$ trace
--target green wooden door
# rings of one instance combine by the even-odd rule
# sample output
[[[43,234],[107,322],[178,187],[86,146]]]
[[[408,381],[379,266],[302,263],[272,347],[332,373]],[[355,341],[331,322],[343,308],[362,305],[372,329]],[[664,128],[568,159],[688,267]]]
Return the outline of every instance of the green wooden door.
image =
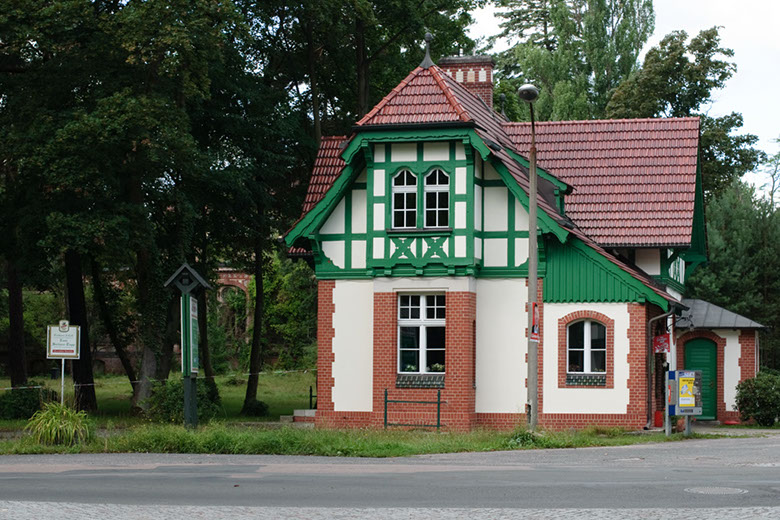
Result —
[[[717,411],[717,359],[716,346],[713,341],[706,339],[701,338],[688,341],[685,345],[685,370],[700,370],[702,373],[702,414],[698,419],[707,420],[715,420]]]

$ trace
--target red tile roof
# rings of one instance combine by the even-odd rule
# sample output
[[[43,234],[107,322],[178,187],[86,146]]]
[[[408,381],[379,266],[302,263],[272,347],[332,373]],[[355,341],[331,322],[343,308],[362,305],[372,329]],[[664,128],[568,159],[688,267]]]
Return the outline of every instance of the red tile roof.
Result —
[[[341,157],[342,146],[347,139],[345,136],[331,136],[322,138],[314,163],[311,179],[303,205],[302,212],[304,216],[307,213],[320,201],[341,172],[345,165],[344,161]]]
[[[637,247],[690,245],[691,238],[698,152],[699,118],[673,119],[613,120],[536,123],[538,165],[576,189],[566,197],[566,214],[589,236],[602,246],[620,246]],[[505,123],[504,127],[520,153],[527,157],[530,142],[530,123]]]
[[[388,124],[407,124],[420,123],[470,121],[469,117],[444,83],[442,71],[435,66],[426,69],[421,67],[416,68],[368,113],[356,124],[360,126]]]

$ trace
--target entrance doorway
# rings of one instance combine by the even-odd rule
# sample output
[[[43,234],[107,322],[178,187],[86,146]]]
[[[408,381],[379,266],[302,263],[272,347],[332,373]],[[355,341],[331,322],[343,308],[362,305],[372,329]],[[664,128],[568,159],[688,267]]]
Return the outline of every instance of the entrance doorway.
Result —
[[[685,370],[700,370],[702,374],[702,415],[697,418],[703,420],[715,420],[717,413],[717,351],[715,343],[709,339],[697,338],[686,342],[685,347]]]

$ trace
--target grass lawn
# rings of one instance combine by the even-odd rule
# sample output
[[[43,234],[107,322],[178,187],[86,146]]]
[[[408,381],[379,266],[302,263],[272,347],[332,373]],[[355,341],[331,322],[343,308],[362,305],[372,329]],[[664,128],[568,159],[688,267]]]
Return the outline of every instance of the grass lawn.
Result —
[[[581,431],[531,433],[524,430],[505,432],[479,430],[466,433],[417,431],[349,430],[311,430],[288,427],[268,429],[261,422],[277,420],[280,415],[290,415],[294,409],[308,408],[309,388],[316,380],[311,372],[303,373],[265,373],[260,376],[258,398],[269,404],[269,417],[247,418],[239,415],[247,384],[243,377],[222,376],[217,378],[224,414],[210,424],[193,431],[180,426],[155,424],[145,419],[130,415],[131,388],[125,377],[105,376],[95,380],[99,411],[91,416],[99,433],[91,441],[74,447],[46,446],[36,443],[29,435],[0,441],[0,454],[128,452],[315,455],[373,457],[405,456],[420,454],[543,448],[564,448],[623,445],[683,439],[679,433],[668,439],[662,434],[635,434],[612,428],[592,428]],[[0,421],[0,431],[18,431],[25,427],[26,421]],[[72,384],[66,379],[65,401],[73,398]],[[45,384],[59,392],[59,380],[46,380]],[[0,387],[8,387],[8,379],[0,379]]]
[[[244,417],[239,415],[246,391],[246,376],[220,376],[216,378],[224,413],[216,419],[217,423],[277,421],[280,415],[291,415],[294,409],[309,408],[309,387],[315,385],[315,375],[310,371],[306,372],[273,373],[267,372],[260,374],[258,388],[258,399],[269,404],[269,415],[265,417]],[[126,427],[145,424],[149,421],[130,415],[130,400],[133,392],[126,376],[107,375],[95,379],[95,388],[99,411],[91,415],[99,428],[114,427]],[[0,420],[0,431],[18,430],[24,427],[26,420]],[[30,382],[42,383],[59,393],[61,385],[59,380],[36,378]],[[72,402],[74,394],[72,380],[66,375],[65,386],[65,400]],[[8,378],[0,378],[0,388],[11,387]],[[172,373],[170,378],[179,377],[177,373]]]

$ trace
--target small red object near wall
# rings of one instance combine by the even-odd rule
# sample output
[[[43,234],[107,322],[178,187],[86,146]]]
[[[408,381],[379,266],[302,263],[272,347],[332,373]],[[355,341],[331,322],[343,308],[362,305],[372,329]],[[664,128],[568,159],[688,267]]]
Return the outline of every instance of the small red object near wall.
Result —
[[[658,335],[654,336],[653,341],[653,345],[654,353],[670,353],[670,334],[668,333]]]

